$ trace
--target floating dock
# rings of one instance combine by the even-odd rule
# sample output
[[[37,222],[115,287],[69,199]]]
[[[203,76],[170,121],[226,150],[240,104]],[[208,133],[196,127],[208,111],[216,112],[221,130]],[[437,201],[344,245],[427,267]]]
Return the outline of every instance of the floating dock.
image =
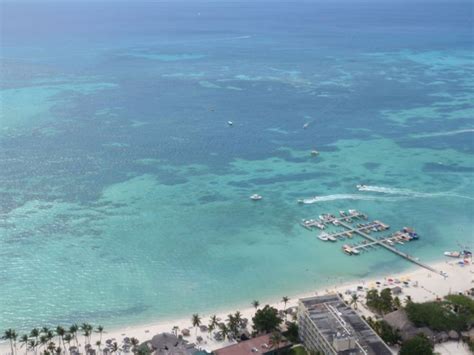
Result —
[[[409,241],[418,239],[418,237],[411,228],[404,227],[401,231],[396,232],[389,236],[378,238],[370,235],[371,231],[378,232],[388,230],[390,226],[377,220],[367,223],[354,226],[350,224],[356,219],[368,219],[367,215],[354,210],[349,210],[349,214],[340,210],[341,217],[336,217],[330,214],[325,214],[318,217],[318,219],[303,220],[302,226],[310,230],[314,228],[323,229],[331,225],[343,227],[345,230],[334,233],[324,233],[327,235],[337,238],[352,237],[353,234],[357,234],[366,240],[358,245],[349,246],[344,244],[343,250],[346,254],[353,255],[358,255],[361,251],[378,246],[382,247],[406,260],[437,274],[444,276],[447,275],[443,272],[435,269],[429,265],[421,262],[416,258],[395,248],[393,244],[398,243],[403,244]]]

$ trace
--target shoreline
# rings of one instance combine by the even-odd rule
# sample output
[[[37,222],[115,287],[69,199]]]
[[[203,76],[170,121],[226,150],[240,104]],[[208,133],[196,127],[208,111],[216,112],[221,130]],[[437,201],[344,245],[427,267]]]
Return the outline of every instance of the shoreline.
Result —
[[[440,270],[445,271],[448,275],[444,282],[438,282],[445,279],[442,276],[413,265],[403,271],[384,275],[373,275],[360,279],[355,279],[335,285],[323,286],[312,291],[289,294],[290,299],[285,308],[296,307],[299,298],[307,297],[330,292],[336,292],[344,294],[345,290],[350,289],[354,290],[360,285],[365,287],[382,289],[386,286],[394,286],[398,284],[387,283],[388,278],[410,280],[411,285],[403,288],[403,292],[399,298],[403,299],[406,295],[410,295],[413,301],[420,302],[437,299],[435,297],[442,297],[450,293],[462,292],[472,287],[474,272],[472,264],[461,266],[457,265],[458,259],[450,259],[442,261],[432,262],[429,265]],[[196,343],[198,347],[208,351],[223,347],[232,343],[226,340],[218,342],[209,338],[207,332],[203,333],[199,330],[195,331],[191,324],[191,314],[187,317],[179,317],[156,322],[106,329],[103,335],[103,342],[107,339],[115,339],[119,344],[124,337],[136,337],[141,342],[149,340],[155,335],[162,332],[171,332],[174,326],[178,326],[180,331],[185,328],[190,329],[190,336],[183,337],[191,343]],[[228,308],[214,312],[206,312],[201,314],[202,324],[207,325],[209,317],[214,314],[224,320],[228,314],[239,310],[244,318],[248,318],[250,322],[256,310],[250,304],[245,308],[240,307]],[[279,309],[283,309],[284,305],[278,297],[259,302],[261,307],[267,304]],[[10,354],[9,343],[2,342],[0,346],[0,354]],[[197,335],[204,339],[199,345],[196,340]],[[94,333],[92,344],[98,339],[98,335]],[[360,312],[364,313],[364,307],[360,307]],[[378,280],[381,284],[379,286],[375,285]],[[419,287],[413,287],[416,282]]]

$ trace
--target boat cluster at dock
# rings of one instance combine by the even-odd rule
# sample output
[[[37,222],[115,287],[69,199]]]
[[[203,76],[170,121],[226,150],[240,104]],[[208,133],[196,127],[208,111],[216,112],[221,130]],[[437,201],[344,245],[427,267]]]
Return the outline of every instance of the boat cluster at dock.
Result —
[[[332,226],[341,226],[345,228],[341,231],[336,231],[331,233],[324,231],[318,235],[318,239],[325,242],[337,242],[338,239],[353,238],[353,234],[363,235],[367,236],[374,232],[382,232],[388,230],[390,226],[378,220],[367,222],[360,221],[369,219],[367,215],[356,210],[351,209],[347,211],[339,211],[339,218],[331,214],[325,214],[319,215],[317,219],[303,219],[300,225],[309,230],[317,229],[324,230]],[[371,237],[353,245],[345,244],[342,247],[342,251],[349,255],[358,255],[362,252],[380,245],[382,243],[392,248],[396,244],[404,244],[410,241],[419,239],[418,235],[411,227],[406,227],[387,236]],[[351,225],[345,224],[350,222]]]

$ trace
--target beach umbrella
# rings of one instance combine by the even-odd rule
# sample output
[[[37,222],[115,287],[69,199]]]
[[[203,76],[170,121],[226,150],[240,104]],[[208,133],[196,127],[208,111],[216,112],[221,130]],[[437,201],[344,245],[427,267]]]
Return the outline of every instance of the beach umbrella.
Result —
[[[175,347],[179,342],[178,337],[173,334],[169,333],[163,333],[156,335],[151,339],[151,343],[154,348],[159,349],[171,349]]]

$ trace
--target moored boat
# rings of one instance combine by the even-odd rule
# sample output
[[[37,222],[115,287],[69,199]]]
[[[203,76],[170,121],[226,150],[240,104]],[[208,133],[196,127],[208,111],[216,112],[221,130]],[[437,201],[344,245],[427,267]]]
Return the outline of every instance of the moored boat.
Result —
[[[457,251],[448,251],[444,252],[444,255],[448,257],[459,258],[461,255],[461,253]]]
[[[254,201],[257,201],[262,199],[264,198],[260,195],[258,194],[254,194],[250,196],[250,199]]]

